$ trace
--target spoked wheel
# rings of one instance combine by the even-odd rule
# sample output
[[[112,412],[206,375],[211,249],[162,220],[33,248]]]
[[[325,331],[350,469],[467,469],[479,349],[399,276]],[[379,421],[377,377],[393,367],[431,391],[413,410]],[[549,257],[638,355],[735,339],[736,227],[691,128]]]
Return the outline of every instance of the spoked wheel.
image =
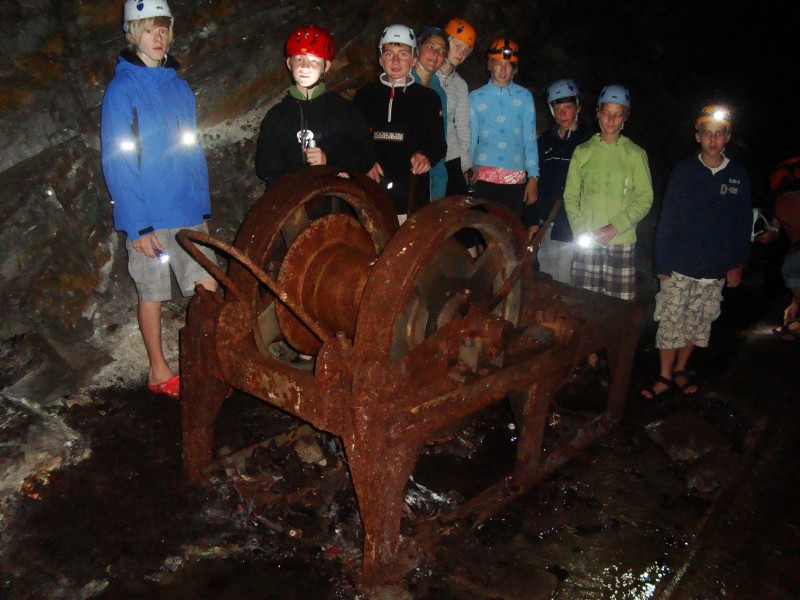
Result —
[[[492,203],[464,197],[453,197],[431,203],[415,213],[386,246],[371,274],[364,291],[356,329],[355,346],[365,353],[379,359],[400,360],[413,348],[457,315],[464,316],[473,307],[485,302],[493,306],[493,313],[516,325],[519,319],[522,283],[517,277],[525,248],[525,232],[517,217],[505,207]],[[476,258],[472,258],[466,248],[453,237],[457,232],[467,228],[477,229],[486,242],[485,250]]]
[[[381,187],[363,175],[352,172],[343,177],[340,169],[329,167],[312,167],[285,177],[264,193],[248,214],[234,241],[234,247],[247,255],[313,316],[321,321],[333,319],[334,330],[340,325],[336,318],[355,321],[355,314],[365,281],[352,283],[337,265],[368,264],[378,256],[398,226],[391,202]],[[314,355],[321,344],[317,337],[241,264],[231,260],[228,270],[229,277],[258,316],[258,327],[263,349],[277,339],[285,338],[299,351]],[[342,290],[348,290],[349,298],[342,298]],[[323,289],[326,280],[329,289]],[[343,313],[353,312],[352,317]]]

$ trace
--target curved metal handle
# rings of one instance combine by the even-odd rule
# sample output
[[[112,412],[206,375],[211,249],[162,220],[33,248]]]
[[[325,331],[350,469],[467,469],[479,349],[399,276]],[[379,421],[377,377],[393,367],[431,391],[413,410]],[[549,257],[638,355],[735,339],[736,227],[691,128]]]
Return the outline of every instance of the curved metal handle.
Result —
[[[276,299],[286,306],[318,339],[324,343],[334,337],[334,333],[328,331],[310,316],[300,305],[290,298],[286,291],[246,255],[234,247],[206,233],[183,228],[176,234],[179,241],[189,254],[229,291],[240,300],[245,297],[229,277],[215,264],[210,261],[195,245],[195,241],[214,247],[229,255],[251,272],[254,276],[272,292]]]
[[[563,197],[557,199],[545,220],[543,221],[538,230],[531,239],[529,243],[529,248],[531,248],[534,255],[538,253],[538,250],[542,240],[547,231],[547,230],[554,221],[558,212],[564,203]]]

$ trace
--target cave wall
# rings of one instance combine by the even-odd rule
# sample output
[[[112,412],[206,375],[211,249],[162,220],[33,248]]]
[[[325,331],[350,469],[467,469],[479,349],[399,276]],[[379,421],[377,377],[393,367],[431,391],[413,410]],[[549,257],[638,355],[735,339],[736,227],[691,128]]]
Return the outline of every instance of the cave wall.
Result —
[[[0,98],[0,243],[4,249],[0,265],[0,340],[45,327],[84,337],[91,335],[94,319],[114,293],[134,293],[127,279],[123,235],[114,232],[109,198],[102,176],[99,157],[100,104],[125,39],[121,30],[122,1],[90,0],[76,2],[35,0],[0,3],[0,75],[4,92]],[[264,186],[254,175],[253,158],[259,123],[267,109],[280,98],[289,83],[283,64],[283,44],[289,31],[300,24],[316,22],[331,29],[338,49],[328,84],[347,95],[377,74],[375,45],[382,26],[395,21],[415,25],[449,19],[461,5],[455,2],[422,3],[355,0],[333,6],[308,1],[270,2],[204,0],[197,2],[172,0],[176,38],[172,51],[182,65],[180,72],[196,94],[199,129],[209,165],[213,213],[212,232],[229,241]]]
[[[752,38],[727,33],[744,22],[755,29],[768,20],[777,45],[776,22],[749,7],[719,9],[718,2],[700,6],[684,0],[669,3],[530,0],[503,3],[405,0],[357,0],[325,4],[313,1],[172,0],[176,37],[172,52],[182,64],[181,74],[195,92],[201,137],[209,165],[213,210],[212,233],[229,241],[263,188],[253,171],[253,157],[260,118],[289,85],[281,51],[287,34],[296,26],[314,21],[332,31],[338,51],[327,84],[347,96],[378,73],[375,44],[383,26],[401,21],[417,28],[429,23],[443,24],[453,16],[464,16],[476,26],[480,37],[474,54],[459,70],[473,89],[487,81],[483,55],[491,38],[507,34],[521,42],[519,82],[533,89],[541,130],[550,123],[544,100],[546,84],[559,77],[575,77],[584,92],[583,120],[592,123],[595,96],[604,83],[622,82],[633,91],[633,112],[624,132],[647,149],[658,199],[672,163],[693,148],[692,123],[697,106],[716,99],[735,103],[735,150],[746,161],[757,156],[767,164],[778,159],[783,147],[776,134],[790,130],[798,115],[782,116],[781,126],[770,129],[752,91],[765,81],[764,96],[779,98],[797,82],[797,71],[761,59],[751,46]],[[86,339],[92,334],[97,317],[119,294],[126,294],[132,311],[134,292],[125,270],[124,237],[115,233],[99,160],[100,104],[124,40],[121,28],[121,0],[6,0],[0,4],[0,190],[0,341],[44,328]],[[645,254],[657,211],[644,224],[643,246]],[[707,52],[724,48],[710,59]]]

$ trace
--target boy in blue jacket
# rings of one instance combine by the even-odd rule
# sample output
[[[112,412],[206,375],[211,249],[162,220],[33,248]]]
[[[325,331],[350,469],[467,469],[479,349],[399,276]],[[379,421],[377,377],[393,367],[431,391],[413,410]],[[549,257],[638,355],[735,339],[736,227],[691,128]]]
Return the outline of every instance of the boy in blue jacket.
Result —
[[[207,232],[206,220],[210,219],[210,203],[206,162],[197,137],[195,97],[185,81],[177,76],[178,61],[167,54],[173,40],[173,17],[166,0],[126,0],[123,24],[128,46],[121,52],[114,77],[103,98],[101,131],[103,172],[112,199],[115,228],[127,233],[128,269],[135,283],[138,296],[138,320],[149,361],[148,385],[151,391],[178,398],[181,383],[164,358],[161,335],[161,302],[171,298],[170,267],[174,273],[183,294],[191,296],[197,283],[212,291],[217,289],[216,281],[180,246],[175,237],[178,229],[187,228]],[[202,250],[213,260],[212,250]]]
[[[749,247],[752,215],[750,179],[745,169],[735,161],[725,156],[724,150],[731,137],[731,118],[725,106],[705,106],[695,122],[696,137],[701,153],[678,162],[670,177],[656,233],[655,250],[655,271],[660,283],[660,291],[657,295],[654,317],[659,323],[656,340],[660,358],[660,373],[655,382],[640,393],[644,399],[653,400],[676,386],[686,396],[697,392],[697,385],[690,380],[687,364],[695,346],[706,347],[709,343],[711,324],[719,316],[724,284],[735,288],[741,281],[742,269]]]

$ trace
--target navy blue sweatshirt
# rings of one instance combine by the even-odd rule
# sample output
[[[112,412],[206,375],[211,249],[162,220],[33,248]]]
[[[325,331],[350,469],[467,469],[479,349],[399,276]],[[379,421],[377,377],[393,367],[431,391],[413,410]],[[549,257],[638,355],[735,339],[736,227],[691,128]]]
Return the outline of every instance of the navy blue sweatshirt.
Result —
[[[752,218],[750,178],[745,169],[733,160],[715,174],[701,162],[697,155],[679,162],[673,169],[664,198],[655,238],[655,274],[669,275],[673,272],[698,279],[720,279],[725,277],[727,271],[744,263],[749,247]]]
[[[538,147],[540,166],[540,176],[538,184],[538,199],[536,203],[526,206],[523,220],[526,227],[539,223],[545,220],[557,200],[563,196],[570,159],[576,147],[587,140],[593,134],[581,125],[567,137],[563,139],[558,135],[558,124],[540,136],[538,143]],[[555,217],[552,234],[552,239],[564,242],[572,242],[573,236],[567,217],[566,210],[562,207]]]

